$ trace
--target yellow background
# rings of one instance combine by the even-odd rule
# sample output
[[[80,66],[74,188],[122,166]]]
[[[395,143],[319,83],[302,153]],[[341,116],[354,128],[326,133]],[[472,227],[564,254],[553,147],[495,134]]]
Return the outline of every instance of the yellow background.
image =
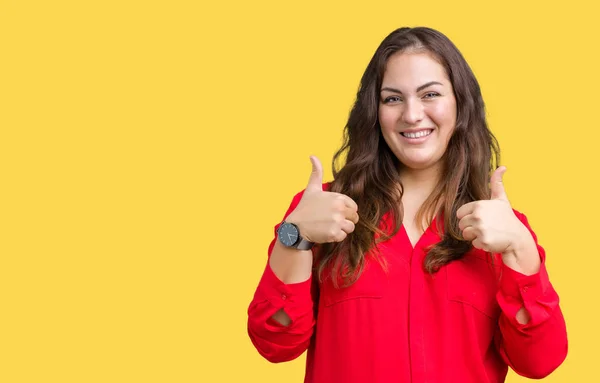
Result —
[[[398,26],[429,25],[447,34],[464,53],[482,85],[491,127],[501,142],[507,192],[514,206],[526,214],[547,251],[550,276],[561,297],[570,337],[569,358],[546,382],[600,382],[597,358],[600,334],[595,313],[599,280],[597,179],[599,59],[594,55],[600,30],[591,1],[568,1],[556,6],[540,1],[499,3],[434,1],[327,2],[67,1],[0,1],[0,382],[302,382],[304,357],[286,364],[270,365],[255,352],[246,334],[246,310],[264,266],[269,241],[292,196],[305,186],[310,170],[309,155],[316,154],[323,162],[329,179],[331,157],[336,148],[362,73],[381,39]],[[510,372],[508,383],[525,382]]]

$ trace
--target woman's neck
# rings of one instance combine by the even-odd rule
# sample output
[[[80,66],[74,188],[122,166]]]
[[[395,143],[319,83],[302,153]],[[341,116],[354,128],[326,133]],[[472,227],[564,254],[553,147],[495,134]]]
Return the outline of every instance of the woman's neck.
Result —
[[[404,194],[408,193],[411,194],[417,194],[426,198],[432,193],[439,181],[441,168],[440,166],[434,166],[426,169],[411,169],[407,168],[401,169],[399,176],[403,187]]]

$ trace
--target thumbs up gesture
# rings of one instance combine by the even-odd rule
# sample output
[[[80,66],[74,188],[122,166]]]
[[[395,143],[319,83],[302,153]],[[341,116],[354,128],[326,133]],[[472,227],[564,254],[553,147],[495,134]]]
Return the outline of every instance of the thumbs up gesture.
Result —
[[[312,169],[308,184],[298,205],[287,217],[286,221],[297,225],[302,236],[309,241],[317,243],[341,242],[353,231],[358,220],[358,206],[352,199],[345,195],[339,193],[323,191],[323,173],[322,166],[318,158],[311,156]]]
[[[490,200],[485,200],[470,202],[460,207],[456,213],[459,220],[459,227],[465,240],[471,241],[475,248],[494,253],[508,254],[523,236],[527,229],[516,216],[513,211],[504,188],[502,178],[506,168],[502,166],[495,170],[490,181],[491,195]]]

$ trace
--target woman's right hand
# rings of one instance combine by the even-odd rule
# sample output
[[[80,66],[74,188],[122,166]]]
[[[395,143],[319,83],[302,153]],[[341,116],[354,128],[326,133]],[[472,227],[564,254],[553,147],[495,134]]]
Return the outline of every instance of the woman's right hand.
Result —
[[[358,205],[349,197],[339,193],[323,191],[322,187],[323,181],[323,173],[322,166],[318,158],[311,156],[312,170],[308,184],[298,205],[288,216],[286,221],[297,225],[301,234],[306,240],[317,243],[341,242],[353,231],[359,219],[358,214]]]

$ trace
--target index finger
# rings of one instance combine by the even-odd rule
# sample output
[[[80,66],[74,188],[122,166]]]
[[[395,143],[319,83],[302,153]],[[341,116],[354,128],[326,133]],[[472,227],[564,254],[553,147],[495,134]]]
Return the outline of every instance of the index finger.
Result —
[[[457,211],[457,217],[459,220],[471,213],[473,212],[476,202],[470,202],[460,207]]]
[[[344,202],[348,208],[349,208],[355,211],[358,211],[358,206],[354,200],[349,197],[345,195],[342,195],[343,197]]]
[[[350,221],[357,225],[359,218],[357,211],[350,208],[347,208],[345,212],[345,218]]]

